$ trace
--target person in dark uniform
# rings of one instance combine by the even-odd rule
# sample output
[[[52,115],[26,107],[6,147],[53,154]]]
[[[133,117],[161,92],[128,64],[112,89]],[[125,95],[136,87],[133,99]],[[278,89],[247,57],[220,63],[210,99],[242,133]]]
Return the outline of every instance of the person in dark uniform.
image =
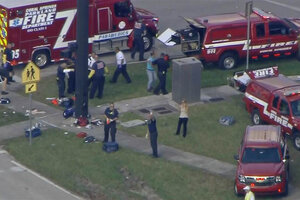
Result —
[[[64,71],[67,67],[67,63],[63,62],[64,63],[59,64],[57,70],[57,78],[58,92],[59,93],[58,97],[61,98],[65,97],[64,92],[65,94],[65,73]]]
[[[13,59],[12,47],[12,43],[10,42],[8,42],[6,47],[3,53],[3,60],[4,68],[8,73],[9,75],[7,79],[7,83],[12,82],[16,82],[13,79],[14,72],[11,63]]]
[[[71,69],[68,73],[68,87],[67,91],[70,95],[71,94],[75,92],[75,82],[76,84],[75,78],[76,56],[76,52],[72,52],[72,55],[68,62],[70,63],[68,63],[69,65],[69,69]]]
[[[161,90],[164,95],[168,93],[166,89],[166,83],[167,69],[169,68],[169,64],[168,61],[165,60],[165,54],[163,53],[161,53],[160,58],[157,59],[152,62],[153,65],[157,65],[158,69],[157,74],[159,81],[158,85],[156,87],[153,92],[154,94],[159,95],[160,91]]]
[[[95,93],[98,87],[98,94],[97,96],[99,99],[102,98],[105,79],[104,73],[105,63],[99,59],[98,55],[95,55],[95,61],[89,74],[89,78],[93,78],[92,82],[92,86],[90,92],[89,98],[92,99],[94,98]]]
[[[6,95],[9,93],[6,91],[7,85],[7,80],[9,76],[8,72],[4,69],[0,69],[0,75],[2,80],[1,84],[2,82],[2,88],[1,95]]]
[[[157,143],[158,134],[156,126],[156,120],[152,112],[150,112],[148,116],[148,120],[147,118],[146,122],[148,126],[148,130],[150,135],[150,142],[152,150],[152,156],[155,158],[159,157],[158,156]]]
[[[105,143],[108,142],[109,135],[109,131],[111,136],[111,141],[114,142],[115,142],[115,135],[117,130],[116,125],[116,121],[118,118],[118,112],[114,107],[114,103],[111,103],[109,107],[107,108],[106,108],[105,112],[106,120],[104,126],[104,138],[103,142]]]
[[[140,19],[135,23],[133,32],[134,34],[133,49],[131,54],[131,58],[134,59],[135,55],[136,52],[139,51],[139,60],[142,61],[144,60],[144,42],[143,37],[145,33],[146,29],[145,25],[143,24],[141,19]]]
[[[124,55],[122,51],[120,51],[119,47],[116,47],[115,49],[116,55],[116,59],[117,67],[114,73],[112,80],[109,82],[114,83],[116,83],[118,78],[119,74],[122,73],[127,82],[127,83],[131,83],[131,80],[127,72],[126,67],[126,60]]]

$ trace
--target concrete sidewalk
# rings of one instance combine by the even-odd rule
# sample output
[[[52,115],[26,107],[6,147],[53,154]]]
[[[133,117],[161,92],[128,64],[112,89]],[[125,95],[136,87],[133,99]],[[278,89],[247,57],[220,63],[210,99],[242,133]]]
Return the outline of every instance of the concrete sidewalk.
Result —
[[[159,145],[159,154],[161,158],[204,170],[211,173],[221,175],[229,178],[233,180],[234,179],[236,167],[234,165],[203,156],[187,152],[164,145]],[[39,102],[33,101],[32,106],[40,111],[45,111],[45,113],[41,113],[34,115],[34,122],[39,122],[46,126],[53,126],[65,130],[65,131],[77,133],[83,131],[96,137],[97,139],[102,140],[104,135],[103,127],[94,126],[90,129],[84,127],[78,128],[73,125],[74,119],[64,119],[62,115],[62,111]],[[125,100],[119,102],[115,102],[115,106],[121,114],[123,112],[133,111],[147,107],[159,106],[164,105],[168,105],[176,109],[177,105],[172,99],[171,94],[168,95],[150,96],[133,99]],[[135,137],[119,131],[117,134],[117,139],[120,146],[141,153],[150,154],[151,150],[148,139]],[[205,88],[201,90],[201,102],[196,104],[206,103],[212,100],[221,98],[225,99],[235,95],[241,94],[229,86],[221,86],[219,87]],[[0,140],[8,139],[9,138],[24,135],[24,129],[28,127],[28,122],[21,122],[13,125],[0,127]],[[5,105],[9,108],[21,113],[25,113],[28,108],[28,104],[24,106],[24,102],[28,102],[28,97],[22,96],[12,92],[8,95],[12,100],[11,104]],[[95,117],[102,115],[107,105],[100,105],[89,109],[92,116]],[[297,199],[298,194],[291,188],[291,194],[287,199]]]

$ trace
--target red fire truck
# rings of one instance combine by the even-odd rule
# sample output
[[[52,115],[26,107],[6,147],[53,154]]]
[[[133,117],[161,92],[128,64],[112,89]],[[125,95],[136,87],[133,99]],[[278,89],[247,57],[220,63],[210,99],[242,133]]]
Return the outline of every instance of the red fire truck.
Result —
[[[9,41],[13,43],[13,58],[15,64],[27,63],[30,60],[34,61],[39,67],[44,67],[51,61],[56,61],[60,60],[60,51],[76,40],[76,28],[77,0],[46,0],[42,1],[38,0],[0,0],[0,45],[5,47]],[[151,12],[133,6],[130,0],[89,0],[89,51],[95,51],[97,54],[111,52],[117,46],[124,50],[132,47],[132,38],[134,24],[137,19],[142,19],[146,26],[147,33],[144,37],[145,46],[145,50],[149,50],[152,46],[153,42],[153,37],[158,33],[158,18]]]
[[[247,48],[247,19],[243,13],[230,13],[211,16],[201,17],[193,19],[189,18],[184,18],[190,26],[188,28],[177,30],[170,41],[174,44],[181,44],[182,52],[187,55],[193,55],[206,62],[218,63],[221,68],[230,69],[236,66],[240,59],[246,58]],[[300,19],[294,19],[280,18],[268,12],[255,8],[254,7],[253,12],[250,16],[250,42],[249,47],[251,59],[256,59],[273,57],[286,56],[294,54],[298,51],[298,44],[300,25]]]
[[[264,123],[281,126],[283,133],[286,133],[293,140],[293,144],[296,149],[300,151],[300,85],[297,81],[292,80],[285,76],[276,72],[275,68],[268,68],[266,69],[256,70],[256,73],[254,73],[252,78],[247,86],[243,100],[245,102],[246,110],[250,113],[253,124],[258,125]]]

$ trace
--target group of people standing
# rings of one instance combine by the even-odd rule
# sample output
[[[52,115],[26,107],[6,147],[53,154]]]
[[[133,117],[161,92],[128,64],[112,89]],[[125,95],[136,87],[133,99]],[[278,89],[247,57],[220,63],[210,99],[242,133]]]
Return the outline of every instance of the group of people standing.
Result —
[[[93,52],[90,56],[88,62],[89,73],[88,76],[88,87],[91,85],[89,96],[90,99],[93,99],[95,96],[100,99],[103,97],[103,93],[105,81],[105,77],[108,70],[105,63],[101,61],[98,55]],[[73,53],[71,58],[66,61],[58,65],[57,72],[57,79],[59,98],[65,97],[65,88],[66,86],[65,81],[65,77],[68,76],[68,93],[71,94],[75,92],[75,71],[76,55],[77,54]],[[120,51],[119,47],[115,47],[116,58],[116,62],[117,66],[112,78],[110,81],[112,83],[116,83],[120,74],[122,74],[127,82],[127,83],[131,83],[131,80],[127,72],[127,65],[125,57],[122,51]]]
[[[13,79],[14,72],[12,62],[13,59],[12,44],[11,42],[8,42],[6,47],[5,48],[5,49],[2,48],[1,52],[2,64],[0,68],[0,74],[2,81],[2,88],[1,95],[5,95],[8,94],[7,89],[7,84],[10,84],[10,82],[16,82]]]

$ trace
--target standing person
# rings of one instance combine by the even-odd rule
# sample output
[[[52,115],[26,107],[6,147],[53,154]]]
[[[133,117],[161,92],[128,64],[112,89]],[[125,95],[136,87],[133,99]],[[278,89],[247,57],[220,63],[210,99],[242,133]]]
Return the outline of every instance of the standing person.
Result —
[[[7,85],[7,78],[9,77],[8,72],[4,69],[0,69],[0,75],[2,79],[2,88],[1,95],[6,95],[9,93],[6,91]]]
[[[105,112],[106,120],[104,126],[104,138],[103,142],[105,143],[108,142],[109,135],[109,131],[111,136],[111,141],[114,142],[115,142],[115,135],[117,130],[116,125],[116,121],[118,118],[118,112],[114,107],[114,103],[111,103],[109,107],[107,108],[106,108]]]
[[[127,72],[126,67],[126,60],[122,51],[120,51],[119,47],[117,47],[115,48],[116,56],[117,67],[116,69],[113,76],[112,80],[109,82],[114,83],[116,83],[118,78],[119,74],[122,73],[127,82],[127,83],[131,83],[131,80]]]
[[[96,60],[96,55],[98,55],[94,52],[92,52],[88,59],[88,68],[89,72],[91,72],[93,64],[94,64]],[[93,76],[91,77],[89,77],[88,82],[88,89],[93,80]]]
[[[58,97],[61,98],[65,97],[64,92],[65,94],[65,74],[64,69],[68,68],[67,67],[67,65],[64,61],[63,63],[59,64],[57,70],[57,75],[56,80],[57,78],[58,92],[59,93]]]
[[[75,83],[76,85],[75,75],[76,59],[76,53],[77,52],[73,51],[70,59],[69,60],[69,66],[70,64],[69,68],[71,69],[68,73],[68,87],[67,91],[70,95],[71,94],[75,92]]]
[[[148,116],[148,120],[147,118],[146,122],[148,126],[148,130],[150,135],[150,142],[152,150],[152,155],[154,158],[158,158],[157,142],[158,134],[156,126],[156,120],[152,112],[150,112]]]
[[[168,93],[166,89],[166,80],[167,70],[169,67],[169,62],[164,59],[165,55],[164,53],[161,53],[160,58],[157,59],[152,62],[152,64],[157,65],[158,69],[157,75],[158,75],[159,82],[155,89],[154,89],[153,93],[157,95],[159,95],[160,91],[161,90],[164,95]]]
[[[186,101],[186,100],[183,99],[180,106],[180,114],[177,127],[176,135],[179,135],[180,133],[182,122],[183,124],[183,137],[186,137],[187,130],[188,116],[188,105]]]
[[[147,60],[147,74],[148,78],[147,91],[150,92],[154,89],[153,88],[155,82],[157,78],[155,71],[154,67],[153,69],[153,65],[152,63],[154,60],[154,56],[155,54],[153,50],[150,54],[150,56]]]
[[[250,186],[246,186],[243,188],[246,194],[245,195],[245,200],[255,200],[255,196],[253,192],[251,191]]]
[[[93,99],[96,91],[98,87],[98,93],[97,98],[101,99],[103,94],[103,90],[105,81],[104,71],[105,65],[105,63],[99,59],[98,55],[95,55],[95,61],[89,74],[89,79],[92,78],[93,78],[92,83],[92,85],[89,97],[91,99]]]
[[[143,61],[144,59],[144,43],[143,36],[145,35],[146,27],[143,23],[141,19],[139,19],[139,20],[135,22],[133,33],[134,33],[133,48],[131,55],[131,58],[134,59],[135,55],[136,52],[139,51],[139,61]]]
[[[8,73],[9,75],[7,79],[7,83],[12,82],[16,82],[13,79],[14,72],[11,63],[13,59],[12,47],[12,43],[10,42],[8,42],[6,47],[3,53],[3,60],[4,68]]]

